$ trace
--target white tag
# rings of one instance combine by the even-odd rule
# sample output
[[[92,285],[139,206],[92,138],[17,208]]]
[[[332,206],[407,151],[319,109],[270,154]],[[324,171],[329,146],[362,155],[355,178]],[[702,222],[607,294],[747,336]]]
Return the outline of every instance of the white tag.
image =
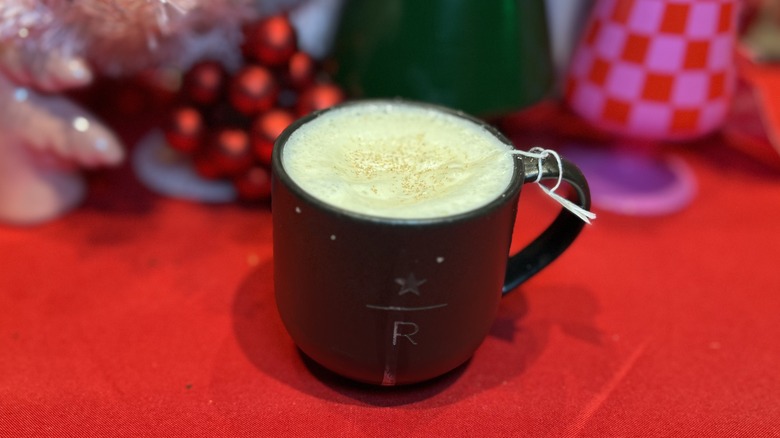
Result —
[[[559,154],[556,151],[539,147],[535,147],[527,151],[514,150],[510,152],[514,155],[519,155],[536,159],[538,166],[538,175],[535,183],[550,197],[585,222],[590,225],[592,220],[596,218],[596,214],[582,208],[576,204],[554,192],[560,187],[563,177],[563,164]],[[559,171],[556,184],[551,189],[539,183],[542,179],[543,161],[550,156],[555,157]]]

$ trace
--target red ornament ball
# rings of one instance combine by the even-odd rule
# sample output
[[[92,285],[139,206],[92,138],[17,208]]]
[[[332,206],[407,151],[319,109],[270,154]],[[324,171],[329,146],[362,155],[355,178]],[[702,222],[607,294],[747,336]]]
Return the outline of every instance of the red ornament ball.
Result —
[[[183,76],[178,98],[186,104],[169,113],[164,125],[164,134],[171,147],[191,155],[194,169],[202,178],[232,181],[239,199],[252,202],[268,200],[271,196],[271,163],[275,142],[281,133],[300,116],[335,105],[345,100],[345,94],[337,85],[323,82],[326,78],[320,76],[323,67],[307,53],[298,49],[296,32],[286,15],[276,15],[247,25],[244,29],[243,66],[236,72],[228,72],[220,63],[213,61],[202,61],[195,64]]]
[[[255,155],[263,165],[270,166],[275,139],[295,120],[294,114],[284,109],[273,109],[258,116],[253,123],[251,129],[251,135],[252,148]]]
[[[276,103],[279,91],[276,80],[271,72],[265,67],[255,65],[251,65],[241,69],[232,80],[229,96],[231,105],[237,110],[246,115],[254,115],[272,108]]]
[[[174,109],[169,113],[168,118],[163,128],[164,135],[167,143],[171,148],[184,153],[193,153],[199,147],[204,129],[204,121],[199,111],[194,108],[187,106]]]
[[[327,83],[312,85],[302,92],[296,105],[296,112],[300,117],[314,111],[321,110],[335,105],[345,100],[345,94],[337,85]]]
[[[249,59],[267,66],[275,67],[284,65],[297,49],[297,39],[295,30],[286,16],[278,15],[261,20],[246,27],[244,31],[244,43],[242,47],[244,56]]]
[[[293,54],[288,62],[287,69],[284,74],[287,85],[295,89],[303,89],[313,84],[317,70],[317,65],[311,56],[305,52],[300,51]]]
[[[197,63],[189,70],[185,74],[182,79],[182,90],[185,96],[194,103],[200,105],[210,105],[218,101],[222,95],[227,79],[227,74],[223,66],[219,63],[215,61],[202,61]]]
[[[271,197],[271,176],[268,170],[261,166],[255,165],[232,181],[240,199],[247,201],[257,201],[266,200]]]
[[[234,176],[242,173],[249,169],[253,163],[253,159],[249,137],[246,131],[239,128],[225,127],[215,131],[206,145],[205,155],[214,162],[217,172],[220,176]]]

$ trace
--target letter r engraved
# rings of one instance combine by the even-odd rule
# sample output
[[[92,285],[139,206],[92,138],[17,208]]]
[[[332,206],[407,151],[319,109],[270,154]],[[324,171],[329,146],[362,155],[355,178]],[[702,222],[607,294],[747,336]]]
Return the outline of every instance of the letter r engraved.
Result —
[[[419,327],[416,323],[400,321],[395,321],[394,323],[392,343],[395,347],[398,343],[398,338],[403,337],[405,338],[414,345],[418,345],[412,337],[419,332]]]

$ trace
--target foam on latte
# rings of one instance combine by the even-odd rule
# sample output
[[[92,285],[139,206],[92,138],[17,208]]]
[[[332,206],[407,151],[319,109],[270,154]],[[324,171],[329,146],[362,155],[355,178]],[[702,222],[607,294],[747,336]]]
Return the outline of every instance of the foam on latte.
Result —
[[[282,163],[287,173],[303,189],[322,201],[349,211],[381,217],[417,219],[447,216],[472,210],[488,203],[499,196],[506,189],[513,174],[513,161],[509,147],[480,125],[447,113],[402,103],[365,103],[331,110],[301,126],[291,134],[283,150]]]

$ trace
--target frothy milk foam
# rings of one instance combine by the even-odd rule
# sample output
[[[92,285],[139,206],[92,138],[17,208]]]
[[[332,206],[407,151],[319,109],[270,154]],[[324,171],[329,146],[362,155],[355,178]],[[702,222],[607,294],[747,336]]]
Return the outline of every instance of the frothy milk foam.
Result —
[[[510,147],[499,140],[483,127],[450,114],[402,103],[366,103],[334,109],[306,123],[293,132],[283,149],[282,163],[286,171],[297,184],[316,198],[343,209],[364,214],[389,218],[419,219],[448,216],[472,210],[488,203],[499,196],[509,186],[514,165]]]

